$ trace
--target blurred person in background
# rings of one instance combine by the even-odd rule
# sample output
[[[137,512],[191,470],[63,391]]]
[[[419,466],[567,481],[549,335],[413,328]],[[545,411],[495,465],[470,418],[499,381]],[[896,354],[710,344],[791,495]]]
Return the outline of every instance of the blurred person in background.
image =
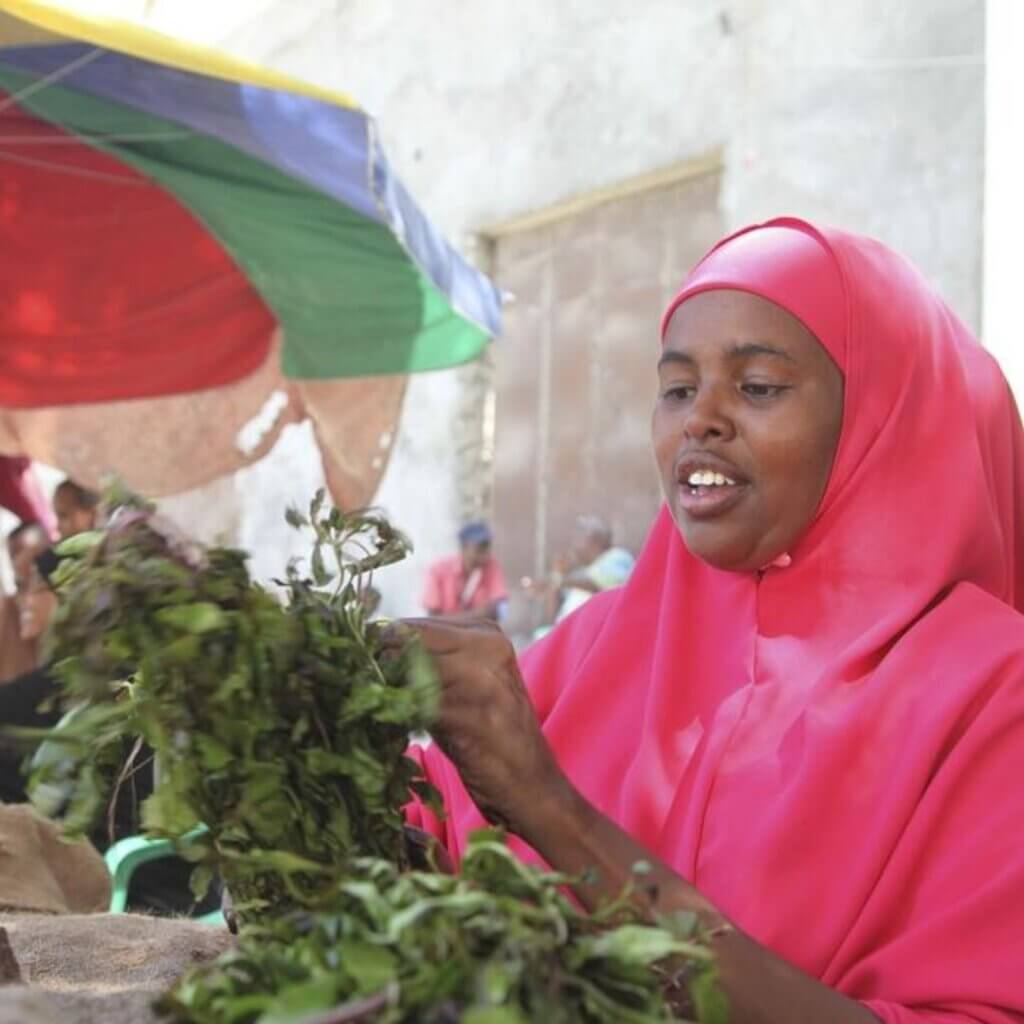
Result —
[[[3,594],[0,598],[0,685],[36,667],[38,655],[38,645],[36,637],[24,637],[20,627],[17,595]],[[7,553],[17,583],[19,572],[22,576],[30,572],[33,560],[47,548],[48,540],[45,530],[38,523],[24,522],[14,528],[7,538]]]
[[[465,524],[458,533],[459,553],[439,559],[429,567],[422,602],[423,606],[431,616],[481,617],[499,620],[507,599],[507,590],[502,569],[492,550],[493,536],[489,525],[482,519]]]
[[[635,564],[634,556],[626,549],[614,545],[612,528],[598,515],[583,515],[576,520],[569,555],[554,561],[553,571],[546,580],[536,583],[526,578],[523,582],[524,586],[543,596],[546,602],[545,623],[557,623],[581,606],[595,594],[625,584]],[[543,636],[551,626],[543,626],[535,632],[535,638]]]
[[[48,536],[54,536],[54,526],[51,506],[31,460],[24,456],[0,456],[0,507],[8,510],[22,523],[38,523]]]
[[[39,655],[39,645],[57,606],[57,597],[47,578],[59,562],[42,536],[42,550],[24,542],[13,561],[15,573],[19,639],[36,651],[36,663],[0,688],[0,727],[47,728],[55,725],[62,715],[59,709],[48,705],[57,692],[56,683]],[[0,802],[18,803],[27,801],[24,759],[37,745],[0,733]]]
[[[58,529],[61,539],[66,539],[77,534],[90,531],[96,528],[99,517],[100,495],[69,479],[62,482],[55,490],[53,503]]]

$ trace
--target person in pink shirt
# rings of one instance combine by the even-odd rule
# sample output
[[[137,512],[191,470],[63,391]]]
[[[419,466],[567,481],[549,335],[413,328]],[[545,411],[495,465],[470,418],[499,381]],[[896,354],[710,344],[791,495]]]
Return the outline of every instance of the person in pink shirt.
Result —
[[[469,616],[499,619],[507,597],[507,590],[501,566],[492,551],[493,534],[485,521],[474,521],[465,525],[458,533],[460,548],[459,554],[438,559],[429,567],[422,603],[430,616]]]

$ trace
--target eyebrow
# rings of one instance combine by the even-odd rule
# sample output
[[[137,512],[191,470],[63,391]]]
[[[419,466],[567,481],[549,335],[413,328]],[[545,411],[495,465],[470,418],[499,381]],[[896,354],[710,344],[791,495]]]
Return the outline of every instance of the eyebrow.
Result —
[[[781,349],[762,342],[747,342],[733,345],[727,352],[727,358],[734,359],[750,358],[756,356],[765,356],[777,358],[792,364],[796,363],[795,359],[788,353]],[[659,369],[664,365],[676,363],[692,366],[697,362],[690,354],[673,350],[668,350],[663,353],[658,362]]]

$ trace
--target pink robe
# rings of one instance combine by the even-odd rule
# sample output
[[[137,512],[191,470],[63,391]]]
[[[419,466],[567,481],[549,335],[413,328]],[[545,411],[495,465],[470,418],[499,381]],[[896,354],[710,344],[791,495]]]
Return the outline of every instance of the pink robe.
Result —
[[[711,569],[688,552],[666,509],[659,515],[628,585],[596,597],[522,657],[522,668],[547,739],[565,772],[591,802],[686,878],[756,940],[828,985],[864,1003],[887,1024],[1024,1023],[1024,617],[1024,487],[1021,424],[1001,371],[965,328],[906,261],[872,240],[785,219],[743,231],[717,246],[691,274],[668,312],[695,292],[722,286],[751,291],[791,311],[817,336],[844,373],[844,422],[831,478],[816,516],[783,564],[748,574]],[[423,760],[443,794],[449,817],[441,824],[420,807],[411,812],[458,856],[469,832],[483,823],[450,764],[432,747]]]

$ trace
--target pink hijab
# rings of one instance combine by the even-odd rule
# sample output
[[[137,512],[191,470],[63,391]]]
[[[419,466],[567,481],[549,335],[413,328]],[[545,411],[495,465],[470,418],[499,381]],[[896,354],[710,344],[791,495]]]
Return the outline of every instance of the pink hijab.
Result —
[[[718,287],[750,291],[787,309],[813,331],[845,374],[844,423],[831,478],[816,516],[787,559],[758,573],[723,573],[692,557],[663,508],[626,587],[596,597],[522,657],[522,668],[549,743],[569,777],[590,801],[692,882],[747,933],[823,982],[864,1003],[889,1024],[1024,1021],[1024,617],[1022,430],[1006,381],[994,362],[913,268],[876,241],[786,218],[750,228],[723,241],[693,270],[665,316],[696,292]],[[441,824],[416,811],[458,857],[469,831],[483,823],[450,764],[433,748],[424,761],[444,795],[449,818]]]

